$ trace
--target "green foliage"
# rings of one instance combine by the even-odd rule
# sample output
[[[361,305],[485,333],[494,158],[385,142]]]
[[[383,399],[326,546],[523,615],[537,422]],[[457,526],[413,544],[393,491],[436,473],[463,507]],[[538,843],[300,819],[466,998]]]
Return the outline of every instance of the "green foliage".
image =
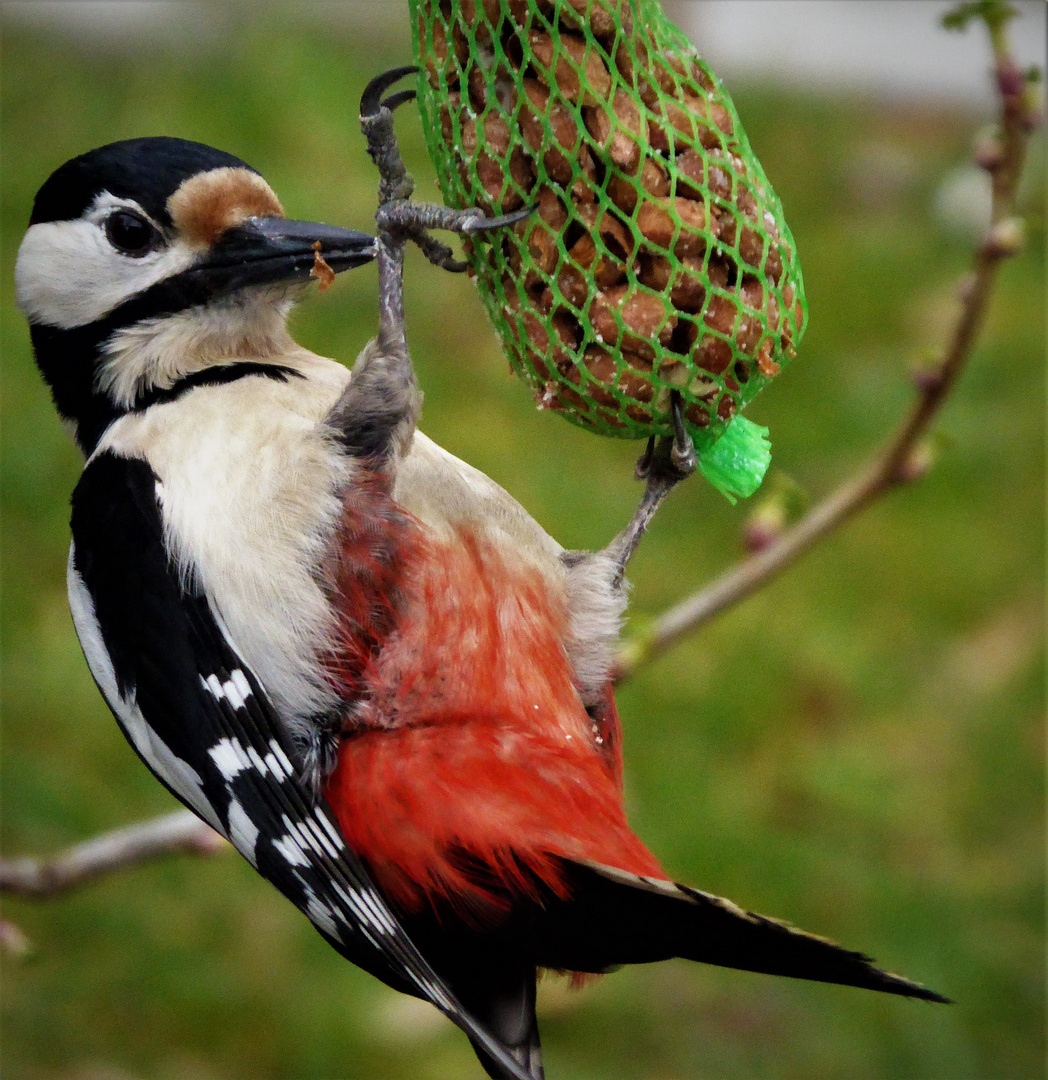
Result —
[[[550,978],[541,989],[549,1074],[558,1080],[696,1077],[774,1080],[1030,1080],[1043,1074],[1042,495],[1043,261],[1043,169],[1038,155],[1025,206],[1031,242],[1005,270],[986,336],[939,425],[947,442],[932,474],[869,512],[779,580],[641,674],[620,692],[631,821],[674,876],[847,943],[957,999],[950,1009],[674,962],[620,972],[575,995]],[[133,135],[177,134],[240,154],[269,178],[291,215],[366,228],[374,208],[375,176],[356,128],[356,102],[367,79],[411,56],[407,28],[394,40],[311,25],[301,7],[246,9],[219,39],[180,45],[160,39],[114,50],[8,27],[4,43],[2,138],[3,553],[4,853],[43,852],[174,806],[126,745],[92,685],[73,637],[63,596],[68,496],[81,466],[32,366],[26,329],[12,303],[11,269],[34,192],[51,169],[86,148]],[[4,1074],[20,1080],[371,1080],[480,1078],[465,1038],[344,962],[246,865],[232,855],[152,864],[43,905],[9,901],[5,914],[32,937],[34,958],[3,961]],[[969,251],[928,213],[942,174],[965,160],[975,123],[946,112],[732,85],[732,95],[803,251],[812,318],[801,361],[747,413],[775,430],[777,464],[805,490],[818,494],[864,460],[909,403],[909,357],[942,339]],[[416,254],[407,260],[409,339],[426,395],[424,430],[508,488],[566,547],[600,547],[628,519],[640,490],[630,479],[637,446],[598,438],[536,411],[507,367],[470,282],[439,273]],[[636,627],[737,557],[743,513],[694,480],[673,493],[631,567]],[[295,317],[295,337],[318,352],[350,361],[375,327],[375,272],[363,268],[306,301]],[[418,121],[406,107],[397,124],[422,197],[436,193]]]
[[[941,24],[945,29],[955,31],[965,31],[973,19],[982,20],[993,33],[997,32],[1011,19],[1017,15],[1017,9],[1002,0],[970,0],[957,5],[941,17]]]

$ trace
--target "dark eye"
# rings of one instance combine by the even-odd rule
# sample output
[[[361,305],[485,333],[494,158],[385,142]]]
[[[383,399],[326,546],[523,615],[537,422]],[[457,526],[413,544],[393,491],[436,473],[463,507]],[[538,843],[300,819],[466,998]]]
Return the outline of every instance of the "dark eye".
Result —
[[[139,257],[146,254],[155,247],[159,236],[155,228],[147,221],[138,215],[129,211],[120,210],[110,215],[105,221],[105,231],[108,241],[121,253],[134,257]]]

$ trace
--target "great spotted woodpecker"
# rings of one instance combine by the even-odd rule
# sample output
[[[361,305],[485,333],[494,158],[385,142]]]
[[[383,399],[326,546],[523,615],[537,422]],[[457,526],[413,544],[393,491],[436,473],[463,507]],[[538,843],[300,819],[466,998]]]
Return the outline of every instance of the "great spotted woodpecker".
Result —
[[[41,370],[88,460],[73,497],[69,593],[74,622],[93,676],[131,744],[156,776],[302,910],[337,951],[397,989],[430,1000],[465,1030],[490,1076],[538,1079],[543,1071],[533,1002],[539,968],[585,973],[676,956],[737,968],[840,983],[939,1001],[941,996],[873,966],[866,957],[672,881],[627,824],[622,806],[620,733],[608,675],[623,607],[621,571],[660,497],[690,465],[683,436],[649,454],[653,477],[635,522],[603,553],[565,552],[504,490],[415,430],[420,400],[403,334],[401,279],[404,242],[416,240],[433,260],[455,268],[427,227],[468,232],[509,222],[415,203],[392,136],[392,109],[411,94],[380,98],[405,68],[374,81],[362,99],[362,122],[382,178],[377,236],[288,219],[261,175],[230,154],[170,137],[134,139],[93,150],[59,167],[39,191],[17,261],[17,290]],[[285,329],[286,314],[320,257],[335,273],[377,258],[380,282],[379,332],[349,372],[295,344]]]

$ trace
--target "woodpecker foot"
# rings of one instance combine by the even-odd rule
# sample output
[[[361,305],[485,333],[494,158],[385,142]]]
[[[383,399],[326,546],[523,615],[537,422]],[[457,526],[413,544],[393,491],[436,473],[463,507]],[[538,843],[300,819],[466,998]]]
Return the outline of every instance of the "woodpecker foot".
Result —
[[[697,459],[693,442],[684,425],[682,400],[679,390],[671,391],[671,409],[674,436],[651,437],[636,467],[636,477],[647,481],[643,497],[629,524],[604,551],[619,564],[615,584],[621,584],[628,563],[661,503],[676,485],[697,469]]]
[[[414,183],[402,160],[393,127],[393,112],[398,106],[417,97],[414,90],[400,91],[382,99],[384,92],[402,78],[419,70],[414,66],[404,66],[387,71],[370,82],[362,94],[360,106],[361,128],[367,139],[367,150],[380,172],[379,203],[376,219],[380,232],[385,232],[394,242],[413,241],[433,264],[452,272],[463,273],[469,264],[457,258],[451,248],[429,235],[428,229],[440,229],[464,235],[509,226],[527,217],[534,208],[527,208],[512,214],[490,218],[478,209],[457,210],[433,204],[410,202]]]
[[[645,480],[649,476],[656,447],[656,436],[650,436],[647,441],[645,450],[636,463],[635,472],[635,478],[638,480]]]
[[[674,434],[670,449],[670,465],[679,474],[678,479],[683,479],[695,472],[697,465],[697,458],[693,441],[685,426],[683,412],[683,400],[680,391],[674,389],[671,393],[671,412]]]
[[[482,211],[472,208],[457,210],[435,204],[398,200],[380,206],[375,216],[379,230],[398,239],[411,239],[433,264],[452,272],[464,272],[468,263],[457,259],[449,247],[429,235],[429,229],[440,229],[464,235],[507,227],[527,217],[534,209],[530,207],[509,214],[491,218],[485,216]]]
[[[676,482],[691,475],[697,469],[697,460],[693,441],[687,431],[683,416],[683,400],[679,390],[672,390],[671,395],[671,419],[675,435],[658,439],[654,436],[649,438],[644,452],[638,460],[635,472],[636,479],[647,479],[656,472]]]
[[[404,90],[391,95],[383,100],[382,95],[390,86],[409,74],[417,73],[418,68],[414,66],[403,66],[388,71],[374,78],[365,88],[360,101],[360,118],[361,128],[367,140],[367,150],[380,172],[379,203],[383,205],[394,200],[409,199],[414,189],[414,181],[404,165],[393,128],[393,113],[398,106],[416,98],[415,90]]]

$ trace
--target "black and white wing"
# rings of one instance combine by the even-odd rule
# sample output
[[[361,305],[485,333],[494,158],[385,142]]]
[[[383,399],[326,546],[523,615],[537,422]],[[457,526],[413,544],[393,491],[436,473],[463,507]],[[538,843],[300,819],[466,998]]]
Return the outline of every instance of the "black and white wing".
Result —
[[[129,741],[153,773],[186,805],[229,840],[252,865],[298,907],[338,951],[395,988],[422,997],[444,1012],[513,1076],[528,1079],[503,1046],[461,1006],[412,943],[342,836],[327,805],[313,803],[302,781],[297,754],[258,679],[241,660],[204,596],[171,565],[165,546],[157,479],[146,461],[102,451],[90,460],[73,496],[69,591],[74,621],[93,676]]]

